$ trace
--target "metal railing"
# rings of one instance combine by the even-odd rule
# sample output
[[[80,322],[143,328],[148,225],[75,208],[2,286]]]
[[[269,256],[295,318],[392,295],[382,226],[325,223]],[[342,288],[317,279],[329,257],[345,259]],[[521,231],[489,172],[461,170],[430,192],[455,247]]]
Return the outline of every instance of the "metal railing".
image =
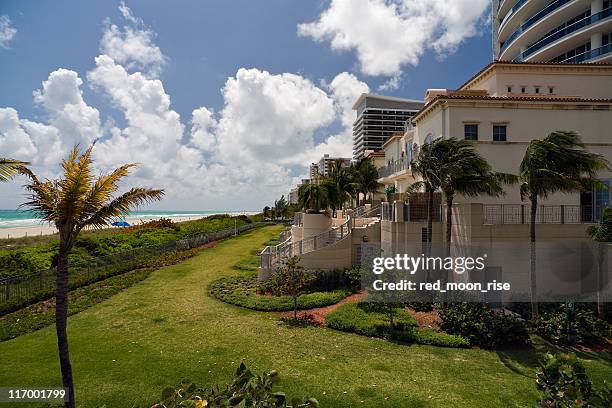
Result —
[[[593,214],[591,206],[570,205],[541,205],[537,207],[536,216],[536,223],[541,224],[570,224],[589,223],[593,222]],[[521,224],[530,224],[530,205],[516,204],[487,204],[483,206],[483,224],[488,225]]]
[[[568,63],[576,63],[585,61],[596,58],[609,53],[612,52],[612,42],[601,47],[587,51],[583,53],[567,59],[561,62]]]
[[[355,218],[365,218],[380,217],[381,209],[381,205],[376,205],[376,206],[368,208],[364,206],[357,207],[355,210],[354,215],[355,213]]]
[[[268,246],[261,252],[260,263],[260,267],[264,269],[271,269],[278,264],[284,259],[294,256],[300,256],[332,245],[342,240],[351,234],[352,228],[352,218],[347,216],[343,224],[326,231],[317,235],[303,239],[299,241],[291,242],[290,238],[283,242],[275,246]]]
[[[410,161],[405,157],[404,157],[378,169],[379,178],[386,177],[396,173],[410,169]]]
[[[502,52],[521,34],[534,24],[564,5],[570,2],[572,0],[556,0],[531,17],[522,24],[509,36],[501,47],[500,52]],[[516,4],[520,7],[515,6],[517,11],[524,2],[524,0]],[[500,28],[504,23],[500,24]],[[510,16],[510,13],[507,15]]]
[[[172,251],[182,251],[187,250],[246,231],[260,225],[268,224],[264,222],[256,222],[236,228],[229,228],[212,233],[204,234],[151,246],[136,248],[132,250],[119,252],[115,254],[94,258],[90,260],[70,263],[69,268],[69,285],[73,285],[78,282],[90,283],[118,273],[103,273],[109,269],[127,265],[131,262]],[[56,268],[41,270],[19,275],[0,278],[0,304],[18,298],[27,298],[40,292],[55,288]],[[127,269],[119,273],[127,272],[132,269]]]
[[[297,226],[301,226],[303,222],[303,213],[301,212],[295,212],[294,215],[293,225]]]
[[[381,219],[386,221],[401,222],[422,222],[427,221],[428,210],[427,205],[403,203],[404,202],[397,202],[393,203],[382,203]],[[441,205],[434,205],[432,209],[432,220],[435,222],[441,222],[441,217],[442,209]],[[396,206],[403,206],[403,219],[397,219]]]
[[[523,52],[518,57],[523,60],[532,54],[555,41],[571,33],[609,17],[612,15],[612,6],[606,9],[591,15],[541,39],[530,46]]]

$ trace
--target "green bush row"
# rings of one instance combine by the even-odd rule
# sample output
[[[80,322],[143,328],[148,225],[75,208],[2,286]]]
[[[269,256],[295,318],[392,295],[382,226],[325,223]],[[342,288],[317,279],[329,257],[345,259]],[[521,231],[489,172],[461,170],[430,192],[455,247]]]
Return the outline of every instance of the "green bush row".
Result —
[[[439,346],[444,347],[470,347],[469,341],[461,336],[448,334],[426,329],[417,328],[415,319],[402,307],[395,309],[394,318],[395,327],[391,328],[387,314],[380,310],[375,303],[365,302],[357,303],[349,303],[342,305],[327,315],[326,320],[326,325],[334,329],[372,337],[380,337],[404,342]]]
[[[211,284],[209,290],[211,295],[221,301],[250,309],[262,311],[285,311],[294,310],[291,296],[279,296],[263,295],[258,293],[259,286],[257,278],[253,273],[246,276],[237,276],[225,277],[215,281]],[[308,309],[327,306],[338,302],[350,294],[350,290],[341,289],[324,292],[313,292],[299,296],[297,302],[299,310]]]
[[[213,233],[220,230],[243,226],[252,222],[247,216],[214,215],[198,220],[190,221],[170,226],[155,227],[146,225],[142,227],[131,227],[127,229],[112,229],[95,232],[84,232],[77,240],[69,258],[70,263],[77,263],[89,261],[95,258],[112,255],[145,247],[154,246],[203,234]],[[45,244],[39,244],[13,250],[0,250],[0,277],[15,276],[39,270],[51,268],[58,249],[58,242],[55,240]]]
[[[571,336],[575,341],[587,344],[597,343],[602,341],[604,337],[612,338],[612,326],[605,321],[598,318],[593,311],[585,309],[579,309],[575,311],[571,322],[571,329],[568,325],[568,317],[564,305],[560,305],[554,310],[544,312],[536,319],[531,322],[535,332],[542,337],[556,344],[568,344],[568,328],[570,328]]]
[[[459,335],[469,340],[471,344],[490,349],[511,345],[523,345],[529,342],[529,336],[525,324],[513,316],[507,315],[502,312],[492,310],[489,305],[477,303],[469,303],[455,303],[439,307],[438,311],[442,320],[441,329],[447,333]]]

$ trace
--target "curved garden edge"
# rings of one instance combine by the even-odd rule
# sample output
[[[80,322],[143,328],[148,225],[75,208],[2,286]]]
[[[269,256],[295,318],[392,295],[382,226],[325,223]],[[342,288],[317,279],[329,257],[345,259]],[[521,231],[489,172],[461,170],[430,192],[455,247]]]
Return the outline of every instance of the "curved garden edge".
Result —
[[[258,286],[257,277],[253,274],[227,276],[216,280],[209,285],[208,290],[209,294],[214,298],[223,302],[252,310],[268,312],[283,312],[293,310],[293,302],[291,296],[279,296],[261,295],[257,293]],[[353,292],[347,288],[342,288],[330,291],[317,291],[305,294],[299,296],[297,302],[298,310],[305,310],[333,305],[339,303]]]

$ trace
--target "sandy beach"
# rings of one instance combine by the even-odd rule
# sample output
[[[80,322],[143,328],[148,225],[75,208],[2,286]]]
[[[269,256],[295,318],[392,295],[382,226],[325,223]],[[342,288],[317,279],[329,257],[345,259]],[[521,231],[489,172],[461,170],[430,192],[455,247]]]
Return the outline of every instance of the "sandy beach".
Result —
[[[18,227],[4,228],[0,229],[0,239],[15,238],[30,236],[36,236],[56,234],[57,230],[55,227],[46,223],[39,223],[41,224],[25,227]],[[150,218],[126,218],[126,221],[131,225],[136,225],[156,219],[160,217],[152,217]],[[202,218],[202,216],[180,217],[167,216],[175,222],[183,222]],[[122,228],[120,227],[108,227],[111,228]]]

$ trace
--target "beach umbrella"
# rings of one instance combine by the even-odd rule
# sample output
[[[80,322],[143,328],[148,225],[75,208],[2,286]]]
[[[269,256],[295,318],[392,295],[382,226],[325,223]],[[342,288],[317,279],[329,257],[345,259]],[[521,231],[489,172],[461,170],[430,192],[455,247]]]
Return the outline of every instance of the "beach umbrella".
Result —
[[[121,227],[129,227],[130,225],[129,223],[123,220],[121,220],[119,221],[114,222],[110,225],[114,226]]]

